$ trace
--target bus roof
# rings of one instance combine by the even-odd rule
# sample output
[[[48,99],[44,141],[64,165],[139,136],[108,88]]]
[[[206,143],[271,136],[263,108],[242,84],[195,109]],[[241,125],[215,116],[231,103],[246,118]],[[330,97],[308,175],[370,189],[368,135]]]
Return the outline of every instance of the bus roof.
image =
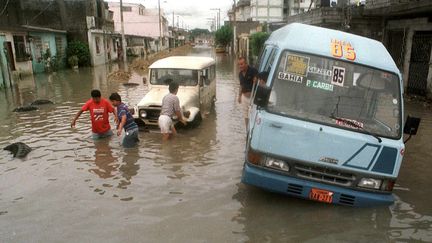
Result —
[[[356,56],[355,60],[353,62],[393,72],[400,76],[400,73],[392,58],[382,43],[378,41],[364,37],[340,31],[320,27],[297,23],[293,23],[285,26],[273,32],[265,44],[275,45],[284,50],[285,49],[319,55],[333,57],[331,51],[331,44],[332,40],[336,40],[348,43],[354,48]],[[342,60],[346,60],[345,58],[341,58]]]
[[[172,56],[170,57],[164,58],[157,61],[152,64],[149,68],[153,69],[157,68],[170,69],[186,69],[199,70],[207,67],[211,65],[216,64],[215,63],[214,59],[209,57],[187,56]]]

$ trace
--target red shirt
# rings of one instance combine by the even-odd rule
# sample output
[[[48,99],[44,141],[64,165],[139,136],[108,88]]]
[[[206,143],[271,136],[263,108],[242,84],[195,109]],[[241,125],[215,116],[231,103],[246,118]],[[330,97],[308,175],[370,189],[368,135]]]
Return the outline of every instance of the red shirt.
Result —
[[[92,127],[92,131],[95,133],[101,134],[106,132],[110,130],[111,128],[109,122],[109,112],[114,112],[114,109],[111,104],[106,99],[102,98],[101,97],[101,101],[99,103],[95,103],[92,99],[88,100],[82,108],[82,111],[86,111],[89,110],[90,112]]]

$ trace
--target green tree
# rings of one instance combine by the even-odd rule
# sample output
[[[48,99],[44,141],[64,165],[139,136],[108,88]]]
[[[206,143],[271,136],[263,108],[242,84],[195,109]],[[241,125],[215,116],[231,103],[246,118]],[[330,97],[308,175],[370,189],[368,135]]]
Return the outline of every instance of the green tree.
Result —
[[[265,32],[256,32],[250,36],[250,43],[252,54],[252,55],[257,56],[261,53],[263,47],[265,42],[268,38],[271,35]]]
[[[89,47],[86,43],[79,41],[73,41],[69,43],[68,42],[67,51],[66,49],[67,56],[68,58],[72,56],[74,56],[78,57],[78,65],[81,66],[89,66],[90,64],[90,54]]]
[[[232,41],[233,37],[233,31],[231,27],[227,25],[225,25],[215,32],[215,40],[217,44],[221,45],[226,46]]]

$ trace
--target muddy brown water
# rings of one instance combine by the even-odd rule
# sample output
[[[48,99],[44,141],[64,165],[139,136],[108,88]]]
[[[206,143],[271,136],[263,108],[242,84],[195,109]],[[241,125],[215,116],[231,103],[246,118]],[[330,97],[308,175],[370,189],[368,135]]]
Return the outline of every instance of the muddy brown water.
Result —
[[[407,113],[423,117],[419,133],[407,144],[404,162],[394,192],[397,199],[392,206],[372,208],[356,208],[328,205],[297,199],[263,191],[240,183],[245,139],[244,121],[235,98],[237,83],[234,78],[235,62],[229,55],[217,55],[217,100],[214,111],[207,115],[200,126],[193,130],[182,130],[174,140],[164,144],[157,133],[140,133],[141,142],[137,148],[123,149],[117,136],[96,142],[92,140],[88,114],[83,114],[74,130],[69,127],[71,119],[87,99],[92,88],[99,88],[105,96],[117,90],[128,105],[136,104],[148,90],[140,76],[134,75],[131,80],[141,85],[127,88],[119,83],[107,81],[107,74],[118,68],[114,66],[62,71],[49,75],[37,75],[33,78],[26,78],[15,88],[0,91],[0,148],[14,142],[25,142],[34,149],[25,159],[14,159],[8,151],[0,150],[0,242],[389,242],[432,241],[432,191],[431,187],[432,163],[432,109],[419,104],[407,104]],[[56,104],[43,106],[37,111],[13,113],[15,107],[31,103],[34,99],[50,99]],[[193,55],[213,55],[209,49],[193,50]]]

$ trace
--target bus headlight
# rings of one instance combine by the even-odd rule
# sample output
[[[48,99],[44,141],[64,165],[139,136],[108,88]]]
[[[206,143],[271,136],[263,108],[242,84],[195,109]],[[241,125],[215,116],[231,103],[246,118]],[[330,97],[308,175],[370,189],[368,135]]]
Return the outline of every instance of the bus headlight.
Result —
[[[141,110],[140,109],[139,114],[141,118],[146,118],[147,116],[147,114],[145,110]]]
[[[368,178],[362,178],[358,184],[358,187],[368,188],[371,189],[375,189],[379,190],[381,186],[382,180],[378,179]]]
[[[268,167],[284,171],[289,171],[289,167],[287,163],[281,160],[276,159],[272,158],[267,158],[265,164],[266,167]]]

